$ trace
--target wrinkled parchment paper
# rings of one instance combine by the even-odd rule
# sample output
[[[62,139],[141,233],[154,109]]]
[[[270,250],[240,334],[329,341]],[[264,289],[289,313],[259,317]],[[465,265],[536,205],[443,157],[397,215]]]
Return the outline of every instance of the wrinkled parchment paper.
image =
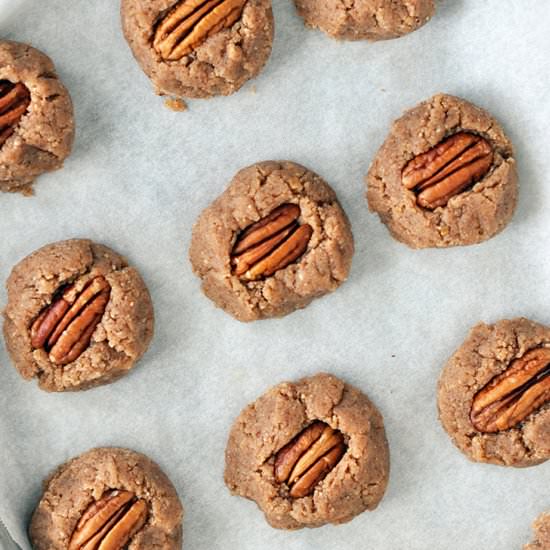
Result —
[[[46,394],[20,378],[0,344],[0,517],[22,549],[30,549],[26,528],[41,493],[41,481],[60,463],[94,446],[118,445],[144,452],[160,464],[174,483],[185,506],[184,547],[192,550],[229,549],[480,550],[518,549],[531,538],[530,522],[550,505],[550,462],[524,471],[470,463],[453,446],[437,421],[435,390],[440,368],[476,322],[523,315],[550,324],[550,20],[546,0],[443,0],[433,21],[408,37],[383,43],[339,43],[304,27],[289,0],[275,0],[276,36],[272,58],[262,75],[233,97],[191,102],[189,112],[175,113],[165,108],[134,61],[121,34],[117,1],[9,0],[0,12],[0,36],[33,44],[51,55],[75,102],[78,133],[74,152],[62,171],[41,177],[33,198],[5,194],[0,197],[1,281],[19,259],[46,243],[71,237],[88,237],[113,247],[139,268],[153,296],[157,330],[152,346],[133,373],[114,385],[76,394]],[[391,449],[391,478],[387,493],[376,512],[363,514],[346,525],[288,533],[270,529],[253,502],[230,496],[223,483],[224,449],[229,428],[241,409],[275,383],[321,371],[329,371],[364,390],[383,412]],[[265,159],[292,159],[312,168],[332,184],[350,218],[357,243],[350,280],[335,293],[284,319],[243,325],[216,308],[201,293],[186,256],[193,222],[241,167]],[[505,232],[482,245],[444,250],[413,251],[394,241],[366,205],[362,180],[392,121],[407,108],[441,90],[460,95],[491,111],[502,123],[516,145],[521,191],[517,214]]]

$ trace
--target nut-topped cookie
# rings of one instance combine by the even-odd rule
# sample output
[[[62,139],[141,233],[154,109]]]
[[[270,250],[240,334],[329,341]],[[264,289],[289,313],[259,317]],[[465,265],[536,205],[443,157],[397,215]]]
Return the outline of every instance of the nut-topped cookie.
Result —
[[[550,550],[550,512],[546,512],[537,518],[533,525],[533,529],[535,534],[535,540],[523,547],[523,550]]]
[[[241,321],[248,321],[285,315],[310,303],[313,299],[336,289],[348,277],[353,251],[353,239],[348,219],[340,206],[333,190],[318,175],[295,163],[267,161],[253,165],[238,172],[225,192],[203,212],[194,226],[190,250],[190,258],[194,272],[201,278],[203,291],[214,303]]]
[[[504,320],[492,325],[481,323],[475,326],[464,343],[449,360],[440,377],[438,389],[438,404],[440,420],[456,446],[472,460],[508,466],[524,467],[538,464],[550,459],[550,328],[523,318]]]
[[[121,15],[124,34],[136,60],[152,81],[157,93],[180,97],[201,98],[234,93],[247,81],[259,73],[270,56],[273,38],[273,20],[271,0],[121,0]]]
[[[153,461],[141,454],[127,449],[113,448],[97,448],[89,451],[60,466],[46,482],[43,496],[34,512],[29,529],[29,535],[36,550],[122,550],[126,548],[134,550],[177,550],[181,549],[183,510],[176,491],[169,479]]]
[[[367,197],[370,210],[376,212],[395,238],[414,248],[439,247],[476,244],[492,237],[504,229],[512,217],[517,200],[517,179],[512,145],[497,121],[485,111],[460,98],[439,94],[408,111],[393,124],[390,134],[379,151],[369,170],[367,178]]]
[[[362,511],[375,509],[383,496],[388,482],[389,466],[389,452],[382,417],[376,408],[362,392],[329,374],[319,374],[293,383],[283,383],[274,387],[242,411],[232,427],[226,450],[225,482],[232,493],[255,501],[273,527],[284,529],[295,529],[348,522]]]
[[[315,0],[294,0],[298,12],[308,26],[321,29],[330,36],[338,39],[349,40],[380,40],[396,38],[414,31],[428,22],[435,12],[434,0],[356,0],[346,3],[341,0],[326,0],[322,2]]]
[[[10,41],[0,41],[0,191],[19,192],[28,195],[32,194],[32,185],[36,177],[43,173],[62,168],[64,159],[71,153],[74,136],[74,122],[72,102],[68,92],[57,76],[54,65],[48,56],[28,45]]]
[[[153,310],[149,293],[138,272],[127,264],[125,259],[105,246],[81,239],[73,239],[44,246],[25,258],[14,267],[7,282],[8,302],[4,315],[4,334],[7,347],[16,368],[25,379],[36,378],[41,388],[48,391],[80,390],[111,382],[127,373],[146,350],[153,335]]]

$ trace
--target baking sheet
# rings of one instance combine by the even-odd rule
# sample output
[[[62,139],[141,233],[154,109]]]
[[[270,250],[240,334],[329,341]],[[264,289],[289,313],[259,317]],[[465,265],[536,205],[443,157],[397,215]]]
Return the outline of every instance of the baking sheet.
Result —
[[[470,463],[453,446],[437,421],[434,389],[441,366],[477,321],[524,315],[550,324],[550,154],[550,22],[546,0],[516,1],[440,0],[436,17],[421,30],[399,40],[382,43],[338,43],[303,27],[289,0],[275,0],[276,36],[272,58],[262,75],[233,97],[191,102],[189,112],[175,113],[165,108],[134,61],[121,34],[117,1],[11,0],[0,6],[0,35],[5,38],[28,42],[50,54],[74,99],[78,132],[74,152],[62,171],[41,177],[34,198],[3,194],[0,198],[1,281],[19,259],[46,243],[72,237],[88,237],[113,247],[139,268],[152,294],[156,315],[156,334],[151,348],[134,371],[116,384],[77,394],[46,394],[19,377],[0,344],[0,516],[21,548],[30,549],[25,529],[41,493],[41,480],[60,463],[96,445],[118,445],[144,452],[160,464],[174,483],[185,506],[184,547],[192,549],[419,549],[513,549],[531,540],[530,522],[550,505],[550,462],[524,471]],[[242,408],[273,384],[322,371],[330,371],[367,392],[384,415],[391,451],[391,476],[387,494],[375,512],[362,514],[347,525],[287,533],[270,528],[253,502],[230,496],[223,483],[224,449],[229,427]],[[351,221],[357,245],[350,280],[336,292],[283,319],[242,325],[203,298],[186,256],[194,218],[222,191],[238,168],[265,159],[293,159],[315,170],[333,185]],[[403,110],[441,90],[460,95],[491,111],[503,124],[516,146],[521,192],[517,214],[503,234],[481,245],[457,249],[413,251],[394,241],[365,204],[362,179],[390,124]]]

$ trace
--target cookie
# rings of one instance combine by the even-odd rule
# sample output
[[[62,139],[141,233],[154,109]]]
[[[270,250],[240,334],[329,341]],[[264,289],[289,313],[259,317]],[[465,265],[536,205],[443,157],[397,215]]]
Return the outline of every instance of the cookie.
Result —
[[[234,93],[246,82],[259,74],[270,56],[274,32],[271,0],[121,0],[121,15],[124,34],[135,58],[143,70],[151,80],[157,93],[190,98],[203,98]]]
[[[367,197],[370,210],[377,213],[395,238],[413,248],[444,247],[475,244],[487,240],[503,230],[512,217],[517,201],[517,179],[512,145],[497,121],[485,111],[460,98],[439,94],[408,111],[393,124],[391,131],[370,167],[367,178]]]
[[[344,2],[340,0],[326,0],[322,2],[315,0],[294,0],[298,13],[304,20],[307,26],[318,28],[334,38],[346,40],[360,40],[365,39],[373,41],[396,38],[414,31],[428,22],[435,12],[434,0],[355,0],[351,2]]]
[[[524,467],[538,464],[550,459],[550,328],[523,318],[503,320],[491,325],[480,323],[473,328],[465,342],[452,356],[441,373],[438,388],[438,406],[441,423],[455,445],[471,460],[507,466]]]
[[[47,245],[27,256],[14,267],[7,282],[8,303],[4,313],[4,335],[8,351],[16,368],[26,380],[36,378],[41,389],[51,391],[82,390],[114,381],[127,373],[146,350],[153,335],[153,310],[150,295],[137,270],[129,266],[124,258],[105,246],[83,239],[73,239]]]
[[[313,299],[336,289],[348,277],[353,251],[353,239],[348,219],[340,206],[333,190],[318,175],[295,163],[267,161],[256,164],[239,171],[223,194],[202,212],[194,227],[190,249],[190,258],[194,272],[201,278],[203,292],[217,305],[241,321],[249,321],[285,315],[310,303]]]
[[[74,120],[72,102],[68,92],[57,76],[53,63],[48,56],[28,45],[11,41],[0,41],[0,191],[11,192],[20,192],[27,195],[32,194],[32,186],[36,177],[43,173],[60,169],[65,158],[70,154],[74,138]]]
[[[524,550],[550,550],[550,512],[547,512],[538,517],[533,526],[536,540],[528,544],[523,547]]]
[[[95,448],[61,465],[45,483],[44,493],[33,514],[29,529],[29,534],[35,550],[81,550],[101,547],[112,549],[130,548],[134,550],[181,550],[183,508],[173,485],[157,464],[144,455],[127,449],[115,448]]]
[[[347,522],[364,511],[375,509],[382,498],[387,486],[389,471],[389,452],[382,417],[378,410],[362,392],[329,374],[319,374],[293,383],[282,383],[272,388],[241,412],[231,430],[226,450],[225,482],[232,494],[254,500],[272,527],[283,529],[295,529]]]

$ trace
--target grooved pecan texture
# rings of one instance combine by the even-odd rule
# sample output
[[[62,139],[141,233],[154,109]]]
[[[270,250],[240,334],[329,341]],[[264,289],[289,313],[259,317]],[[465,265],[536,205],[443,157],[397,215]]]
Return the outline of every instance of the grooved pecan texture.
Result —
[[[86,510],[79,521],[71,538],[68,550],[123,550],[131,540],[134,535],[142,528],[147,519],[147,505],[144,500],[136,499],[135,494],[129,491],[112,490],[107,492],[97,501],[91,504]]]
[[[155,48],[164,59],[170,61],[177,60],[190,53],[208,38],[223,29],[231,27],[234,23],[240,19],[246,0],[182,0],[161,20],[156,29],[153,43]]]
[[[0,147],[4,144],[7,139],[12,135],[21,118],[26,112],[30,103],[30,93],[26,86],[20,82],[14,84],[6,80],[0,80]]]
[[[345,453],[346,449],[344,438],[340,432],[332,428],[323,422],[316,421],[305,429],[275,455],[274,470],[275,479],[280,483],[284,483],[290,488],[289,495],[293,498],[298,498],[306,496],[312,493],[317,485],[336,465]]]
[[[235,274],[244,280],[255,280],[269,276],[297,260],[306,250],[313,231],[309,224],[301,225],[296,221],[300,215],[300,208],[294,204],[283,204],[275,209],[266,217],[245,229],[238,237],[232,251],[231,260]]]
[[[403,184],[407,189],[414,190],[417,194],[417,201],[420,206],[431,209],[441,206],[445,206],[450,198],[462,192],[483,178],[490,168],[493,160],[493,153],[490,145],[484,138],[465,132],[460,132],[446,139],[430,150],[417,156],[408,163],[403,170],[402,177]]]
[[[479,431],[488,433],[506,430],[520,423],[550,400],[550,347],[532,349],[516,360],[501,374],[496,377],[475,396],[472,404],[471,417],[472,423]]]
[[[31,328],[31,344],[35,349],[44,348],[49,352],[50,360],[57,365],[65,365],[77,359],[88,347],[95,329],[100,322],[109,300],[110,292],[110,286],[104,277],[99,276],[86,283],[80,291],[76,290],[74,284],[64,289],[51,305],[44,309],[34,322]]]

